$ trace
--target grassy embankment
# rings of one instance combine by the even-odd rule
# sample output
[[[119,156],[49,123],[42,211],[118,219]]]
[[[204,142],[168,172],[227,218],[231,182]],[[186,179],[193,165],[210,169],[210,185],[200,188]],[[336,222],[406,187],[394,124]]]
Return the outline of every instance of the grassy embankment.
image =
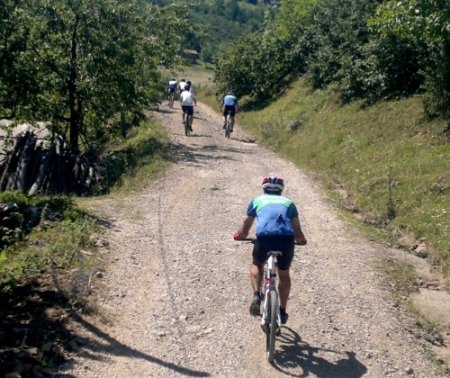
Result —
[[[72,323],[81,321],[76,312],[94,312],[97,316],[105,314],[96,307],[96,297],[89,296],[101,281],[95,279],[102,276],[104,251],[108,241],[104,239],[100,225],[106,226],[107,219],[98,219],[94,210],[104,198],[113,196],[115,204],[131,192],[140,190],[155,178],[170,162],[167,152],[168,139],[163,129],[150,119],[131,131],[125,140],[118,138],[105,147],[104,169],[102,173],[108,179],[106,184],[109,194],[81,198],[75,197],[30,198],[19,193],[0,193],[0,203],[7,204],[8,213],[1,212],[4,206],[0,208],[0,266],[0,322],[3,326],[0,342],[0,364],[6,372],[19,372],[24,376],[48,376],[52,370],[66,360],[68,351],[73,351],[82,342],[74,330]]]
[[[450,274],[450,142],[445,120],[430,121],[425,118],[420,98],[381,102],[367,108],[357,102],[347,105],[340,105],[333,90],[312,91],[304,79],[294,82],[284,95],[262,110],[241,112],[238,116],[238,123],[258,137],[260,142],[271,147],[300,167],[315,173],[328,188],[340,205],[355,214],[368,228],[372,235],[387,240],[393,245],[401,245],[429,258],[431,262],[439,267],[448,279]],[[202,95],[202,100],[217,108],[214,90],[207,87],[208,96]]]
[[[0,291],[6,292],[14,288],[16,284],[30,281],[43,274],[58,271],[75,272],[76,274],[68,275],[60,290],[80,289],[80,282],[86,284],[90,275],[101,264],[94,252],[99,239],[95,236],[98,231],[98,219],[83,209],[89,208],[89,198],[63,197],[50,198],[28,197],[18,193],[0,193],[0,203],[16,203],[23,210],[14,212],[11,216],[18,226],[10,232],[10,240],[16,241],[0,251]],[[149,182],[170,163],[165,151],[168,141],[166,133],[150,119],[138,128],[132,129],[125,140],[118,138],[105,148],[105,152],[108,156],[102,174],[109,179],[107,184],[111,195],[117,196],[139,190]],[[33,212],[39,217],[30,221],[27,217]]]

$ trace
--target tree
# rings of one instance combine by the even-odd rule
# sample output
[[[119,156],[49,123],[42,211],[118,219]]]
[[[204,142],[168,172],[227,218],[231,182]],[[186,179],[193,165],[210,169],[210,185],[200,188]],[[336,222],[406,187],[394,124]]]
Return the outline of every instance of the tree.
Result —
[[[21,118],[30,121],[46,121],[53,131],[61,135],[68,135],[72,148],[78,151],[80,138],[92,146],[101,134],[107,119],[118,113],[139,114],[149,104],[158,100],[160,76],[158,67],[174,65],[185,40],[184,31],[193,29],[186,19],[186,8],[179,5],[171,5],[161,8],[144,0],[35,0],[31,1],[9,0],[1,10],[0,32],[2,37],[0,48],[0,62],[2,62],[0,92],[0,113],[11,118]]]
[[[425,108],[429,115],[445,114],[450,116],[450,3],[445,0],[405,0],[397,1],[389,0],[378,7],[376,15],[371,20],[371,25],[374,31],[378,33],[385,41],[393,36],[398,39],[418,41],[427,47],[431,55],[429,59],[421,59],[420,64],[426,75],[424,86],[426,90],[425,103]]]

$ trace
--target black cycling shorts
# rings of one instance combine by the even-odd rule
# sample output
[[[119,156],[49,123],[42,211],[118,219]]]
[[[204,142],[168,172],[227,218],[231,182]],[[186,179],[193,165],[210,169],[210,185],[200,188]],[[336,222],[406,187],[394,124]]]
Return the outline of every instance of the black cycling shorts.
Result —
[[[268,258],[267,252],[272,251],[282,251],[282,256],[277,257],[278,265],[279,269],[286,270],[290,268],[291,263],[293,259],[295,244],[295,239],[293,235],[273,235],[269,236],[259,236],[256,238],[253,250],[253,263],[257,265],[263,264]]]
[[[182,108],[183,113],[186,113],[188,115],[193,115],[194,111],[193,112],[194,108],[193,106],[189,106],[183,105]]]
[[[235,116],[236,108],[235,106],[231,105],[225,105],[223,113],[224,116],[226,117],[228,113],[233,117]]]

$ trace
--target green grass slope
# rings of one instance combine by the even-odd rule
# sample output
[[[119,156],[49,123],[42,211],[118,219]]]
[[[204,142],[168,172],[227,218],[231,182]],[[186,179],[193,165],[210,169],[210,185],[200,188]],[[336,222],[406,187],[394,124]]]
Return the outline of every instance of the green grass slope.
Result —
[[[340,194],[337,198],[343,206],[355,213],[364,221],[374,226],[393,243],[414,249],[416,253],[430,257],[433,263],[441,267],[444,274],[450,277],[450,144],[449,135],[445,133],[445,120],[428,121],[424,116],[420,99],[414,98],[379,103],[370,107],[363,108],[359,102],[341,106],[334,91],[312,91],[304,80],[300,79],[292,84],[287,93],[263,110],[246,112],[239,115],[239,123],[258,136],[263,143],[272,147],[299,166],[319,174],[328,187]]]

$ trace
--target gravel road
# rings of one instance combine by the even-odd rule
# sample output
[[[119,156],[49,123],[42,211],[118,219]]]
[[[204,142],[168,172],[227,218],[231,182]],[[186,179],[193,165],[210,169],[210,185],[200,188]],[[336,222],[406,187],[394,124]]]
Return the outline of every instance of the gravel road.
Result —
[[[112,223],[106,234],[109,244],[107,255],[108,269],[99,280],[102,287],[98,295],[99,306],[110,321],[103,323],[88,318],[81,322],[79,350],[59,376],[70,377],[321,377],[346,378],[369,377],[439,377],[435,367],[427,357],[424,345],[413,335],[413,322],[389,297],[382,287],[382,276],[377,269],[377,263],[386,259],[391,252],[384,247],[368,241],[340,218],[315,181],[292,164],[255,143],[237,126],[230,141],[223,136],[220,117],[201,103],[196,109],[192,136],[184,137],[179,106],[175,103],[175,109],[170,110],[165,106],[156,114],[167,128],[172,140],[171,151],[178,162],[158,180],[141,192],[120,200],[113,198],[99,200],[97,213]],[[308,246],[297,248],[292,268],[292,290],[288,306],[289,320],[277,342],[274,365],[267,363],[264,352],[264,338],[257,319],[250,316],[248,310],[252,294],[249,279],[251,244],[233,241],[231,235],[241,222],[250,198],[260,193],[260,177],[269,173],[279,174],[286,179],[285,194],[297,203]]]

